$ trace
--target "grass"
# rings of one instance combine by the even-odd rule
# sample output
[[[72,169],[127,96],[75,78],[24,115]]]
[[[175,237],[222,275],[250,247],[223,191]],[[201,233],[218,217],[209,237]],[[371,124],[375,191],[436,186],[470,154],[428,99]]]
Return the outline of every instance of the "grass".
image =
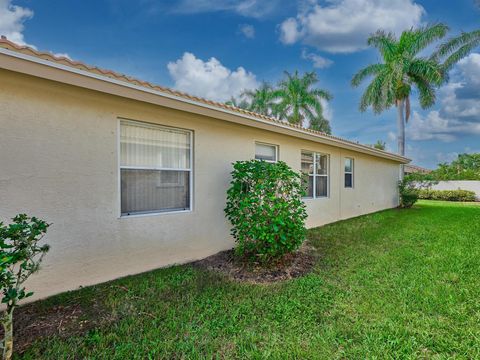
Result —
[[[163,269],[60,295],[37,304],[42,307],[101,299],[105,308],[119,319],[115,322],[84,334],[65,338],[53,337],[36,342],[21,357],[26,359],[81,358],[153,359],[162,358],[236,358],[247,359],[272,358],[480,358],[480,206],[471,204],[422,201],[410,210],[389,210],[309,230],[309,239],[319,252],[319,260],[312,273],[304,277],[274,285],[256,285],[235,283],[187,265]]]

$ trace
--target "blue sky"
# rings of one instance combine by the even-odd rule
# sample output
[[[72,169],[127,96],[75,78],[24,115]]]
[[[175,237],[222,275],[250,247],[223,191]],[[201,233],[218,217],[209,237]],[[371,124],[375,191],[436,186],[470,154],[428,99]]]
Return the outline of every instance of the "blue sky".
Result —
[[[364,143],[373,143],[377,140],[386,141],[389,149],[395,151],[395,110],[379,115],[358,112],[358,102],[363,89],[352,89],[349,82],[353,74],[365,65],[379,60],[376,53],[365,46],[367,35],[379,28],[397,32],[410,27],[439,21],[450,25],[452,35],[480,27],[480,11],[473,0],[440,1],[436,0],[269,0],[94,0],[73,1],[59,0],[0,0],[0,33],[14,41],[59,54],[66,54],[73,59],[111,69],[157,83],[221,101],[238,94],[245,88],[256,87],[262,80],[274,83],[281,78],[284,70],[316,71],[320,80],[319,86],[333,93],[334,99],[327,108],[334,134]],[[407,154],[418,165],[433,167],[439,162],[449,161],[459,153],[480,151],[480,48],[453,69],[450,82],[439,90],[437,104],[431,109],[423,110],[413,101],[413,115],[407,127]]]

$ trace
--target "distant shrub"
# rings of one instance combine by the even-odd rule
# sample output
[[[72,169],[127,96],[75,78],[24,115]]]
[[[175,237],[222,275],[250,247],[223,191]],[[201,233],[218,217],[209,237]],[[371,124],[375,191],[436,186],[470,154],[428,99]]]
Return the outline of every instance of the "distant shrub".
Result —
[[[237,244],[235,251],[238,256],[252,261],[265,262],[276,258],[280,258],[286,254],[297,250],[306,237],[305,220],[307,216],[305,206],[302,200],[304,191],[300,175],[294,171],[285,162],[270,163],[263,161],[252,160],[250,161],[237,161],[233,166],[231,186],[227,192],[227,204],[225,210],[227,217],[233,225],[232,232]]]
[[[415,186],[415,182],[410,179],[409,177],[405,177],[403,180],[399,181],[398,188],[399,186],[400,207],[405,208],[410,208],[418,201],[419,195],[419,190]]]
[[[466,190],[438,190],[424,189],[420,189],[418,192],[420,199],[441,200],[446,201],[455,201],[470,202],[475,201],[475,192]]]

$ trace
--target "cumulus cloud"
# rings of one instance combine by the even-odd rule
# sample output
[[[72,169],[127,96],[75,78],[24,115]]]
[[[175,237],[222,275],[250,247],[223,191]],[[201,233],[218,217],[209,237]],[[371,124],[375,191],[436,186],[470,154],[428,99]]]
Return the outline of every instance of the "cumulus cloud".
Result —
[[[330,67],[333,63],[333,61],[327,58],[321,56],[317,54],[307,52],[305,49],[302,52],[302,58],[306,60],[310,60],[315,68],[323,69],[326,68]]]
[[[264,0],[181,0],[174,10],[175,12],[184,13],[197,13],[208,12],[227,11],[234,12],[240,15],[247,17],[261,18],[269,15],[278,10],[281,5],[281,0],[272,0],[268,1]]]
[[[451,81],[439,90],[440,106],[438,110],[430,111],[424,116],[414,112],[411,123],[406,129],[411,140],[430,140],[434,139],[447,142],[456,140],[462,135],[471,134],[476,135],[480,135],[480,54],[473,53],[458,63],[452,75]]]
[[[366,48],[366,41],[369,35],[379,29],[400,33],[404,30],[420,24],[424,11],[423,7],[417,4],[412,0],[327,0],[325,5],[321,5],[315,0],[310,0],[301,8],[296,17],[288,18],[280,24],[280,40],[286,44],[292,44],[300,41],[306,44],[331,53],[351,53]]]
[[[12,4],[11,0],[0,0],[0,35],[6,36],[9,40],[21,45],[29,45],[25,42],[23,33],[24,29],[23,22],[33,17],[33,11],[27,8],[22,7],[18,6]]]
[[[242,24],[240,25],[239,26],[239,32],[249,39],[253,39],[255,36],[255,29],[253,25],[247,24]]]
[[[254,74],[245,70],[242,66],[232,71],[220,63],[217,59],[213,57],[206,61],[198,58],[192,53],[185,52],[182,57],[174,62],[170,62],[167,66],[170,74],[175,83],[174,87],[179,90],[195,95],[214,100],[221,101],[226,101],[233,96],[239,96],[244,90],[257,88],[259,85]]]

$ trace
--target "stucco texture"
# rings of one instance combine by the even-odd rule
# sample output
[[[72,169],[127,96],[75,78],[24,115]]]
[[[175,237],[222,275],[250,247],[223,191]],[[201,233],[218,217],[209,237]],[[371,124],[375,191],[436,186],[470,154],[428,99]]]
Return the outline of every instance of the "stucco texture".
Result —
[[[330,198],[306,200],[309,216],[306,224],[311,227],[396,206],[398,202],[397,187],[399,164],[393,161],[204,116],[84,89],[5,70],[0,71],[0,219],[6,221],[18,213],[34,215],[52,223],[45,240],[52,246],[40,271],[27,284],[37,298],[168,265],[202,258],[233,246],[229,225],[224,217],[225,195],[230,180],[231,162],[245,160],[254,158],[255,141],[279,145],[279,158],[299,172],[301,149],[330,154]],[[193,130],[193,210],[188,212],[132,217],[120,217],[118,135],[120,118],[135,120]],[[355,159],[354,189],[345,189],[343,185],[344,156]]]

